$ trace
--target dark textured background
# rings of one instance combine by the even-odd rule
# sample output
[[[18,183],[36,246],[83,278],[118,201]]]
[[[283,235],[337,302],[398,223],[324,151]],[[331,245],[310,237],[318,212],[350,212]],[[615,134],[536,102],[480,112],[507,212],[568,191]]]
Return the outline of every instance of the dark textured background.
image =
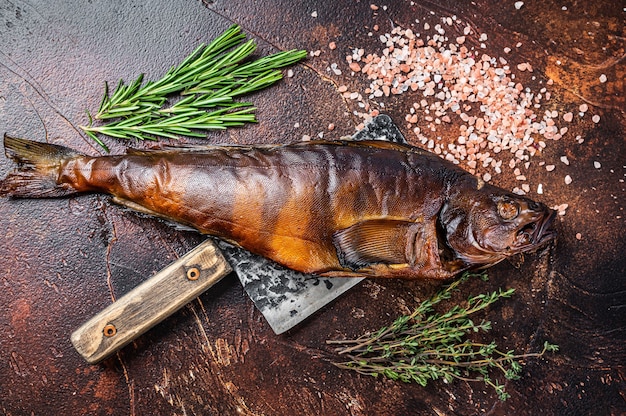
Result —
[[[573,163],[559,166],[558,176],[533,172],[549,190],[541,198],[550,205],[570,204],[560,221],[558,246],[490,269],[490,282],[469,282],[463,295],[504,287],[517,288],[516,296],[492,307],[485,316],[494,322],[494,330],[484,338],[519,352],[536,352],[545,339],[560,345],[561,352],[528,362],[519,381],[506,382],[511,398],[503,403],[481,384],[432,382],[427,388],[365,377],[336,369],[329,362],[335,356],[324,340],[357,335],[385,324],[437,290],[435,282],[367,281],[287,335],[275,336],[232,275],[115,356],[99,365],[87,365],[70,345],[69,334],[93,314],[201,241],[194,233],[176,231],[158,221],[140,217],[113,205],[107,197],[94,195],[58,200],[0,200],[0,229],[4,230],[0,253],[0,413],[8,415],[50,414],[97,415],[185,415],[237,414],[274,415],[474,415],[605,415],[626,413],[624,376],[626,320],[624,204],[625,144],[625,14],[623,2],[607,0],[595,2],[526,1],[518,12],[511,1],[387,1],[375,14],[367,1],[131,1],[0,1],[0,132],[59,143],[93,154],[100,151],[75,128],[87,121],[84,110],[98,107],[104,81],[131,80],[143,71],[153,80],[201,43],[209,41],[235,21],[259,43],[262,54],[293,48],[322,51],[294,69],[295,76],[252,98],[258,107],[259,125],[210,135],[212,142],[285,142],[321,132],[332,122],[337,128],[325,137],[351,134],[361,120],[351,115],[357,104],[343,99],[336,86],[343,84],[362,90],[363,79],[348,76],[345,56],[354,46],[380,50],[377,38],[366,35],[376,23],[384,34],[396,25],[407,27],[418,17],[456,15],[490,37],[486,52],[498,57],[503,47],[523,43],[509,59],[513,62],[531,62],[540,79],[555,79],[551,109],[563,110],[587,101],[602,121],[572,123],[567,138],[550,144],[543,158],[554,161],[564,154]],[[403,128],[407,94],[392,100],[387,112]],[[511,189],[516,183],[510,171],[496,178],[499,185]],[[339,77],[325,70],[334,61],[345,71]],[[12,164],[1,158],[0,175],[4,176]],[[121,152],[126,144],[110,141],[113,152]],[[575,179],[570,186],[561,185],[565,173]],[[597,82],[598,73],[607,73],[608,83]],[[576,134],[586,139],[583,146],[573,142]],[[602,162],[602,169],[593,169],[593,160]],[[449,28],[449,37],[463,29]],[[335,40],[338,49],[327,48]]]

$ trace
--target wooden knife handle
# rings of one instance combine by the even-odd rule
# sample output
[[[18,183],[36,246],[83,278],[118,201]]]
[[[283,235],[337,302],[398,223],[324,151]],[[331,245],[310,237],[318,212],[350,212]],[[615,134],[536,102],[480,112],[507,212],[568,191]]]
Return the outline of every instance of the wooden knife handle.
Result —
[[[229,273],[231,269],[219,250],[211,240],[206,240],[188,253],[127,293],[85,323],[71,334],[71,341],[75,348],[88,363],[96,363],[120,349],[188,303]]]

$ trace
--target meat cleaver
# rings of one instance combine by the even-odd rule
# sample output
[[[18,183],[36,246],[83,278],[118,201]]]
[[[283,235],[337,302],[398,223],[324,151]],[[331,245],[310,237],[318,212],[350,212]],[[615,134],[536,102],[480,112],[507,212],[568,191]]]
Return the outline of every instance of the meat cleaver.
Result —
[[[71,342],[82,357],[89,363],[96,363],[114,353],[169,316],[212,286],[232,271],[236,273],[246,292],[263,315],[275,333],[280,334],[287,331],[360,282],[363,278],[325,278],[303,274],[285,268],[269,260],[222,241],[213,241],[210,237],[194,249],[124,295],[85,323],[71,334]],[[379,115],[353,136],[352,140],[385,140],[400,143],[407,143],[398,128],[387,115]]]

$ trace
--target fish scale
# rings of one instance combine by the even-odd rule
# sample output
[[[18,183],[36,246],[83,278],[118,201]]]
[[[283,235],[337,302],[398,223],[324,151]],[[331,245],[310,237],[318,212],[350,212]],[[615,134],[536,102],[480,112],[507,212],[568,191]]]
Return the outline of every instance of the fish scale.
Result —
[[[388,116],[378,116],[350,141],[297,143],[291,145],[184,148],[155,151],[129,150],[128,154],[93,158],[64,147],[5,136],[5,153],[19,164],[0,184],[0,196],[37,198],[62,196],[85,191],[113,193],[113,200],[136,210],[174,221],[228,241],[218,241],[227,262],[220,258],[220,252],[209,240],[138,286],[73,332],[71,341],[86,360],[94,363],[122,347],[217,281],[233,266],[245,289],[277,334],[289,329],[366,277],[449,278],[463,270],[489,266],[516,253],[533,250],[553,240],[556,235],[551,225],[556,214],[545,206],[488,184],[440,158],[402,142],[403,137]],[[401,144],[370,140],[380,138]],[[199,282],[186,288],[189,280]]]
[[[176,150],[132,151],[125,155],[90,157],[62,147],[5,136],[6,153],[22,164],[0,184],[0,195],[38,197],[85,192],[102,192],[112,194],[115,200],[132,208],[192,227],[203,233],[221,238],[291,269],[304,273],[335,277],[386,277],[447,279],[464,270],[488,266],[514,254],[533,249],[555,237],[551,225],[555,213],[544,205],[485,183],[452,163],[410,145],[372,140],[313,141],[271,146],[207,146]]]

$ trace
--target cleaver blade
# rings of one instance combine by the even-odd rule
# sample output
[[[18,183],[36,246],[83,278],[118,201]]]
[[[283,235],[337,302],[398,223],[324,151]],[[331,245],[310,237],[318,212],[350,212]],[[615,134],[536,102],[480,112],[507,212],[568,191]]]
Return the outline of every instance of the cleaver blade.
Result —
[[[239,278],[245,290],[255,305],[259,309],[274,332],[278,335],[289,330],[353,287],[361,282],[364,278],[327,278],[299,273],[283,267],[270,260],[253,254],[222,241],[216,243]],[[406,144],[406,140],[388,115],[378,115],[361,130],[351,137],[352,140],[382,140]]]

